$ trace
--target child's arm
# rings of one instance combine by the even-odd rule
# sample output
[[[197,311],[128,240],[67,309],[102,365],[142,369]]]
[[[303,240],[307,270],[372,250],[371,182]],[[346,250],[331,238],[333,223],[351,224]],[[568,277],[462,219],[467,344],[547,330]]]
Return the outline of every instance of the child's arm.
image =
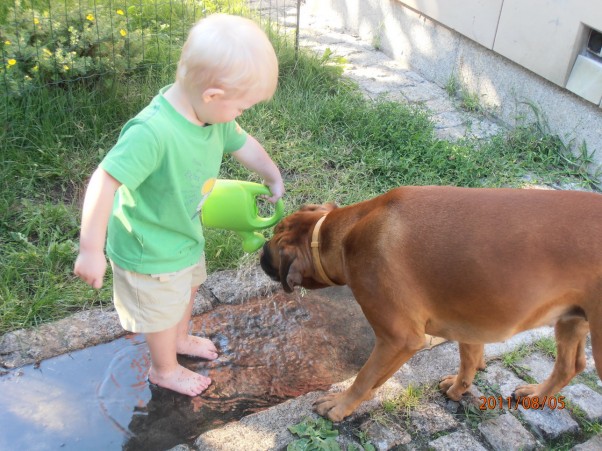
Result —
[[[256,173],[262,177],[266,186],[268,186],[273,196],[266,199],[273,203],[283,196],[285,191],[282,177],[278,168],[258,141],[248,134],[247,139],[244,145],[238,150],[232,153],[233,157],[246,168],[251,171]]]
[[[87,189],[83,206],[80,239],[80,245],[79,254],[75,262],[74,273],[89,285],[96,289],[101,288],[107,265],[104,250],[108,222],[112,209],[115,193],[121,183],[99,167],[92,176]]]

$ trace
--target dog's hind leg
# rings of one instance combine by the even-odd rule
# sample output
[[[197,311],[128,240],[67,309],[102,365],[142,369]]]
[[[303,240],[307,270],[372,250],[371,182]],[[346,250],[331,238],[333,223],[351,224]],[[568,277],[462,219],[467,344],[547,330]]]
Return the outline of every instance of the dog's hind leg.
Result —
[[[477,370],[485,368],[485,363],[483,355],[484,349],[484,344],[475,344],[459,343],[460,361],[460,367],[457,375],[449,375],[444,377],[439,384],[440,390],[451,399],[456,401],[460,399],[465,392],[470,388]]]
[[[555,364],[552,372],[548,378],[543,382],[539,384],[530,384],[517,387],[514,393],[515,397],[519,398],[526,397],[537,397],[541,399],[545,396],[553,396],[569,383],[572,378],[584,370],[586,365],[585,350],[586,337],[589,330],[589,323],[582,317],[573,317],[563,318],[558,320],[555,326],[555,334],[557,346],[557,355]]]
[[[587,313],[590,325],[591,338],[592,352],[595,364],[599,379],[602,379],[602,299],[597,306]]]

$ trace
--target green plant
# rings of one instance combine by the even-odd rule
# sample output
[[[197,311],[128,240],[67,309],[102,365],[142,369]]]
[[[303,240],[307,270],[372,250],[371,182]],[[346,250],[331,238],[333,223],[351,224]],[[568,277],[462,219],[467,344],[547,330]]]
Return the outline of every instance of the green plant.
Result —
[[[472,113],[482,112],[483,110],[481,103],[479,94],[469,90],[467,86],[463,83],[452,73],[449,77],[444,87],[449,97],[459,97],[461,108]]]
[[[461,89],[461,85],[457,77],[452,73],[448,78],[448,79],[445,85],[445,90],[449,97],[455,97],[460,89]]]
[[[407,388],[403,390],[399,395],[391,399],[385,400],[382,403],[383,410],[387,413],[402,413],[408,416],[411,411],[420,405],[421,402],[429,391],[429,389],[422,387],[415,387],[410,384]]]
[[[384,24],[382,21],[377,27],[373,35],[372,40],[372,45],[375,50],[381,50],[382,48],[382,39],[384,31]]]
[[[602,394],[602,388],[598,385],[599,379],[597,375],[596,371],[589,371],[587,372],[583,372],[575,377],[571,382],[572,384],[581,383],[587,386],[593,390],[598,392]]]
[[[356,435],[360,441],[360,445],[359,446],[352,444],[348,446],[347,451],[376,451],[376,448],[370,441],[367,433],[363,431],[358,431]]]
[[[602,434],[602,423],[599,421],[593,421],[583,420],[582,423],[584,432],[588,435],[592,436]]]
[[[51,0],[33,6],[27,1],[27,8],[19,0],[15,0],[14,7],[7,10],[3,25],[0,29],[0,78],[9,94],[22,94],[40,84],[61,84],[76,80],[88,82],[126,76],[146,65],[175,63],[184,39],[191,24],[203,15],[221,10],[224,2],[216,1],[204,1],[201,8],[192,0],[185,0],[175,3],[159,3],[153,0],[141,0],[134,4],[123,1],[81,0],[76,2],[69,0],[62,2]],[[246,11],[242,0],[227,2],[231,13],[240,13]]]
[[[63,82],[76,79],[91,78],[97,79],[107,74],[122,74],[135,68],[143,59],[143,49],[148,31],[133,28],[128,21],[127,10],[107,7],[90,2],[66,10],[62,13],[46,10],[42,11],[22,7],[18,0],[8,14],[9,20],[2,29],[0,37],[0,49],[2,56],[2,65],[8,91],[12,93],[21,93],[33,84],[42,84]]]
[[[471,92],[464,88],[460,92],[460,97],[461,105],[463,109],[469,112],[473,112],[474,113],[482,111],[483,107],[482,107],[479,94],[475,92]]]
[[[532,353],[534,349],[528,345],[521,345],[516,349],[502,355],[502,362],[504,366],[512,370],[520,377],[524,380],[529,383],[538,383],[535,379],[529,375],[527,369],[517,363],[521,360]]]
[[[313,419],[308,417],[299,423],[288,428],[291,433],[300,437],[287,445],[287,451],[340,451],[340,447],[335,439],[338,437],[338,431],[332,428],[332,422],[323,418]]]
[[[496,417],[499,413],[499,411],[495,409],[492,410],[488,409],[484,410],[480,410],[475,404],[471,403],[463,404],[461,413],[458,413],[459,416],[462,416],[466,423],[471,429],[476,430],[479,424],[488,419]]]
[[[542,353],[547,356],[553,358],[557,358],[557,347],[555,339],[552,337],[543,337],[532,344],[534,348]]]

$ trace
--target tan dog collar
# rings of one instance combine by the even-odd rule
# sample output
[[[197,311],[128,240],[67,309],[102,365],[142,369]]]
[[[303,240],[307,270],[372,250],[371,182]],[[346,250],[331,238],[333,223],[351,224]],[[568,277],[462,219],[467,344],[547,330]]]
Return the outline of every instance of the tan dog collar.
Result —
[[[314,227],[312,235],[311,248],[312,256],[314,263],[314,265],[320,277],[325,282],[330,285],[336,285],[326,274],[322,265],[320,257],[319,248],[319,233],[321,226],[325,219],[328,213],[326,213],[318,220]]]

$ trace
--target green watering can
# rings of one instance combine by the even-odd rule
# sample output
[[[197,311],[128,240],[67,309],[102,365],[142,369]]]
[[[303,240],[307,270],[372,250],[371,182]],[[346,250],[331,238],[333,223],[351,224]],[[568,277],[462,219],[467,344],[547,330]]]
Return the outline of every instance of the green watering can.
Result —
[[[267,186],[257,183],[245,181],[222,179],[218,179],[202,205],[201,216],[203,225],[207,227],[230,230],[240,236],[244,252],[252,253],[262,247],[266,240],[258,230],[266,229],[273,226],[282,218],[284,211],[284,206],[281,198],[275,203],[273,216],[260,218],[257,203],[257,198],[264,195],[271,196],[271,192]]]

